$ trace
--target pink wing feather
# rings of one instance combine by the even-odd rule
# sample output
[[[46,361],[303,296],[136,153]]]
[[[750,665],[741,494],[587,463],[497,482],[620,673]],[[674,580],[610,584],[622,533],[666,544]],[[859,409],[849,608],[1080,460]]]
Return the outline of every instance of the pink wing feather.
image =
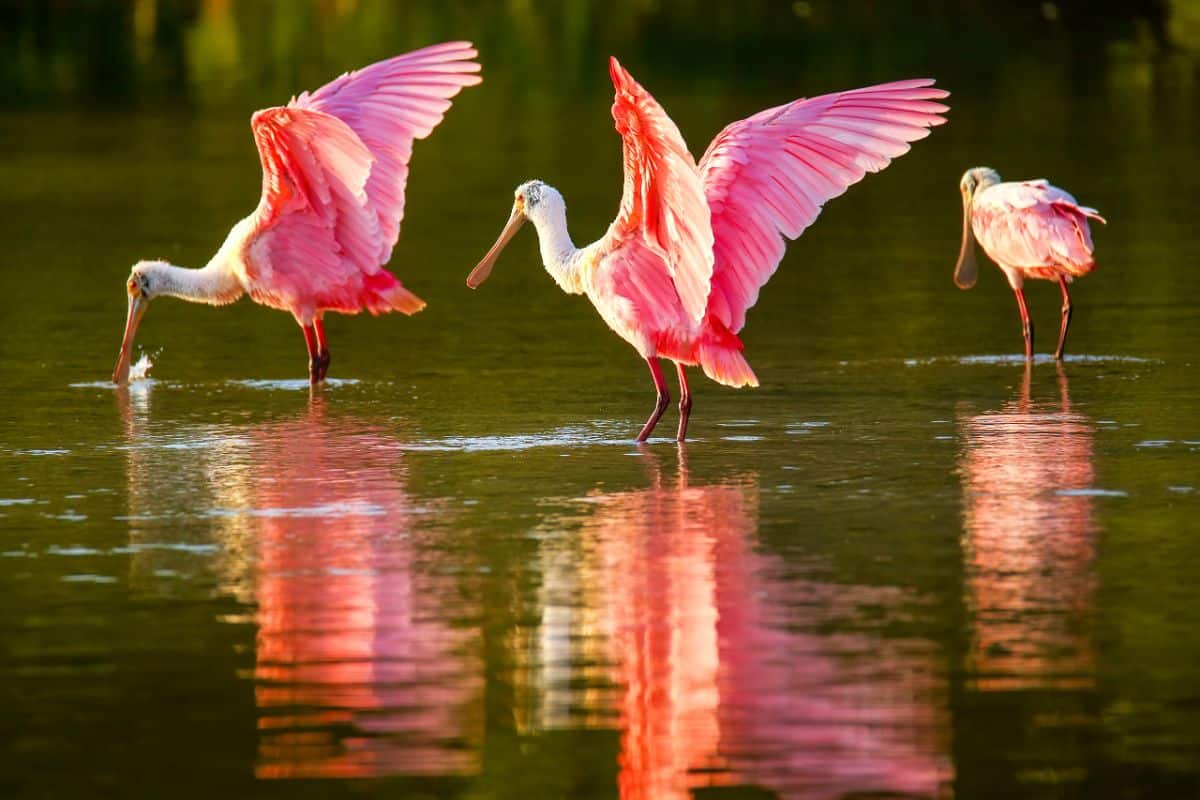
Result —
[[[840,195],[869,172],[877,172],[910,149],[908,143],[928,136],[930,126],[942,124],[947,107],[934,101],[949,96],[944,90],[932,88],[933,80],[917,78],[795,101],[730,124],[713,140],[699,164],[715,237],[715,258],[708,312],[735,333],[745,325],[745,313],[756,301],[760,290],[777,268],[785,251],[785,238],[795,239],[815,220],[825,202]]]
[[[404,209],[404,193],[413,141],[430,135],[461,88],[479,83],[477,53],[468,42],[435,45],[349,72],[311,93],[303,93],[286,106],[257,112],[251,122],[264,171],[262,199],[256,212],[247,266],[255,300],[306,316],[323,309],[354,313],[365,308],[375,313],[396,309],[410,314],[424,305],[383,268],[397,240]]]
[[[1081,206],[1069,193],[1042,180],[996,184],[980,192],[972,209],[972,226],[985,252],[998,263],[1027,271],[1036,277],[1057,277],[1059,272],[1081,277],[1094,269],[1093,244],[1087,219],[1104,220],[1095,209]]]
[[[426,138],[442,120],[454,97],[462,88],[480,84],[479,65],[472,61],[478,54],[469,42],[451,42],[432,46],[395,57],[343,75],[313,92],[300,94],[289,106],[316,110],[331,114],[345,121],[359,136],[377,161],[367,185],[368,201],[379,218],[382,233],[380,263],[386,262],[397,239],[404,208],[406,183],[413,140]]]
[[[704,316],[713,270],[713,233],[703,187],[695,163],[678,129],[655,99],[612,57],[609,68],[616,94],[612,111],[617,131],[622,135],[625,180],[621,206],[617,217],[606,235],[604,251],[618,250],[634,235],[664,263],[687,316],[698,323]],[[654,269],[655,259],[638,258],[638,263]]]

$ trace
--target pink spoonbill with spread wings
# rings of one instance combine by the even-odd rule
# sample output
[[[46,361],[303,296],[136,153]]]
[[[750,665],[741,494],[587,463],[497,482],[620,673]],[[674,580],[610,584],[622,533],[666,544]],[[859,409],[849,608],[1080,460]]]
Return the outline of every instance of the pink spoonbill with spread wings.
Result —
[[[605,322],[647,361],[657,392],[656,406],[637,438],[646,441],[667,407],[669,396],[659,358],[675,362],[680,386],[678,441],[684,440],[692,403],[684,367],[697,364],[713,380],[732,387],[759,385],[738,337],[749,309],[783,257],[786,238],[795,239],[818,215],[823,203],[909,150],[909,142],[928,136],[930,126],[941,124],[947,107],[934,101],[948,96],[928,79],[906,80],[791,102],[728,125],[711,144],[697,165],[677,128],[658,103],[614,58],[609,67],[616,92],[612,112],[623,143],[625,182],[618,216],[601,240],[577,249],[568,233],[564,199],[556,189],[536,180],[518,186],[510,219],[494,245],[466,282],[474,289],[487,278],[500,252],[527,218],[536,226],[544,266],[564,292],[587,295]]]
[[[303,330],[308,350],[311,382],[323,381],[331,359],[322,323],[325,312],[355,314],[365,309],[375,314],[397,311],[412,315],[426,304],[383,268],[398,238],[413,140],[429,136],[462,88],[480,83],[476,49],[468,42],[450,42],[407,53],[346,74],[311,93],[305,92],[284,106],[257,111],[250,122],[263,167],[263,193],[256,211],[235,225],[216,254],[202,269],[186,269],[161,261],[141,261],[133,267],[127,283],[128,313],[122,345],[113,376],[114,384],[127,382],[135,333],[151,299],[164,295],[215,305],[229,304],[248,293],[255,302],[291,313]]]
[[[1001,182],[1000,176],[991,168],[977,167],[965,172],[960,182],[964,214],[962,244],[954,275],[956,286],[965,290],[973,287],[977,279],[974,240],[978,240],[985,252],[1005,274],[1015,294],[1023,328],[1026,360],[1033,357],[1033,325],[1029,317],[1023,292],[1024,278],[1057,280],[1063,298],[1060,333],[1054,358],[1062,360],[1072,311],[1068,285],[1073,279],[1094,271],[1093,244],[1087,219],[1106,222],[1095,209],[1079,205],[1072,195],[1042,179],[1022,182]]]

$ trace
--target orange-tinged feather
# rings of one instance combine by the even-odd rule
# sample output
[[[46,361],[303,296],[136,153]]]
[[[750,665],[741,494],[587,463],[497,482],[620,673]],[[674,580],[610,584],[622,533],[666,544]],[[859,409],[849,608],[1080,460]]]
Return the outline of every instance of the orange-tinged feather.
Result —
[[[262,110],[252,117],[252,127],[263,167],[263,194],[243,250],[250,295],[259,302],[293,312],[299,320],[310,319],[323,311],[416,313],[424,304],[383,268],[397,240],[404,210],[405,188],[413,140],[426,137],[441,120],[453,97],[464,87],[480,83],[475,49],[467,42],[449,42],[398,56],[344,75],[312,92],[304,92],[285,107]]]

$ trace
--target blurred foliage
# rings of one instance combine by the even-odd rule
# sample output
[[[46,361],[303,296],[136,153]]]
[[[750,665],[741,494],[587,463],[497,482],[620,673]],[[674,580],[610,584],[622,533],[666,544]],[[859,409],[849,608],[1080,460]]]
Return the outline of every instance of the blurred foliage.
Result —
[[[933,63],[958,63],[991,77],[1011,49],[1052,47],[1066,52],[1080,78],[1096,69],[1096,52],[1160,64],[1200,50],[1200,3],[1195,0],[1139,0],[1109,4],[1072,0],[1057,2],[876,2],[872,0],[712,3],[701,0],[593,0],[473,2],[466,0],[415,3],[386,0],[320,0],[289,2],[214,0],[0,0],[0,102],[12,106],[33,102],[148,103],[217,103],[240,97],[271,98],[324,79],[331,69],[347,68],[437,40],[469,37],[483,49],[485,63],[504,60],[532,79],[520,90],[535,93],[540,83],[588,84],[604,77],[595,67],[607,53],[641,53],[647,61],[693,80],[738,75],[751,80],[766,71],[799,73],[815,63],[837,76],[902,69]]]

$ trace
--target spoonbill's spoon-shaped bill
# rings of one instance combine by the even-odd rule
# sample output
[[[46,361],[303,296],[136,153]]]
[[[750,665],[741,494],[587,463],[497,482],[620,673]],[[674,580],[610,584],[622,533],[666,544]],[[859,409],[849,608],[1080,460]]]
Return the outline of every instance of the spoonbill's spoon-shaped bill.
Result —
[[[477,52],[469,42],[448,42],[408,53],[347,73],[311,93],[305,91],[284,106],[257,111],[250,122],[263,170],[262,196],[255,211],[232,228],[223,245],[203,269],[186,269],[159,260],[135,263],[127,284],[129,299],[126,327],[112,379],[118,384],[127,381],[137,328],[151,299],[164,295],[215,305],[230,304],[246,294],[260,304],[290,312],[303,331],[309,356],[310,381],[323,381],[331,359],[323,325],[324,313],[417,313],[426,304],[384,268],[399,237],[413,141],[427,137],[440,122],[460,89],[480,83]]]
[[[140,293],[135,292],[131,279],[128,300],[127,318],[117,363],[115,367],[112,379],[114,384],[123,384],[128,382],[132,356],[132,349],[137,328],[149,304],[149,300],[144,298]]]
[[[515,235],[527,219],[524,213],[524,201],[519,195],[514,203],[510,216],[497,240],[467,278],[467,285],[474,290],[489,277],[499,255],[504,248]]]
[[[962,243],[954,274],[955,284],[961,289],[969,289],[976,283],[975,241],[1005,274],[1015,294],[1022,323],[1026,359],[1033,358],[1034,330],[1023,292],[1025,278],[1055,280],[1059,284],[1063,299],[1059,338],[1054,357],[1063,359],[1072,313],[1068,284],[1095,269],[1094,249],[1088,219],[1106,222],[1096,209],[1080,205],[1072,195],[1042,179],[1020,182],[1003,182],[995,169],[976,167],[966,171],[959,182],[963,205]]]
[[[954,281],[958,288],[965,290],[973,287],[977,280],[977,264],[975,252],[975,243],[971,228],[971,195],[964,188],[962,192],[963,216],[962,240],[959,255],[955,266]]]
[[[499,238],[466,280],[473,289],[487,279],[500,253],[527,218],[537,230],[544,266],[564,292],[587,295],[606,324],[646,360],[657,392],[656,407],[636,438],[646,440],[670,402],[659,358],[675,362],[681,392],[678,440],[684,440],[692,403],[684,368],[695,364],[716,382],[735,387],[759,384],[744,355],[739,333],[747,312],[783,257],[787,239],[795,239],[816,219],[824,203],[909,150],[909,143],[927,136],[931,127],[944,123],[946,91],[935,88],[931,79],[906,80],[794,101],[727,125],[697,164],[674,123],[655,99],[613,58],[609,64],[616,97],[611,111],[623,144],[624,190],[618,215],[601,240],[576,248],[567,229],[565,200],[557,190],[537,179],[518,186],[513,210]]]

